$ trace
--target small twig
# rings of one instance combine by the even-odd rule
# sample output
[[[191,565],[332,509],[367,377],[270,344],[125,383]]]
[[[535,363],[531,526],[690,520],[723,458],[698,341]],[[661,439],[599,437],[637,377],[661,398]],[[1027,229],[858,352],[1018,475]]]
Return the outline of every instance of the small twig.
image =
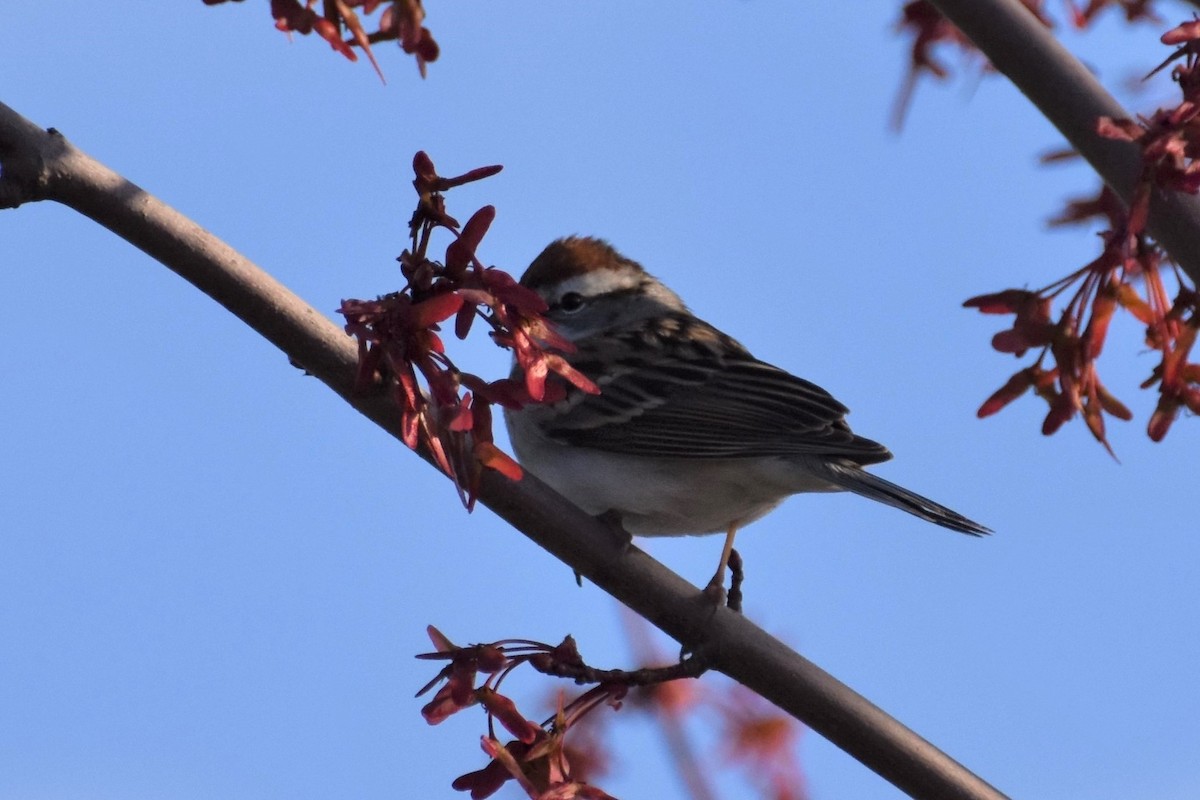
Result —
[[[710,659],[702,652],[696,652],[672,665],[661,667],[647,667],[634,670],[598,669],[582,663],[566,663],[560,660],[549,660],[542,662],[535,659],[528,662],[537,671],[550,676],[571,679],[577,684],[601,683],[635,687],[645,687],[680,679],[697,678],[711,667]]]

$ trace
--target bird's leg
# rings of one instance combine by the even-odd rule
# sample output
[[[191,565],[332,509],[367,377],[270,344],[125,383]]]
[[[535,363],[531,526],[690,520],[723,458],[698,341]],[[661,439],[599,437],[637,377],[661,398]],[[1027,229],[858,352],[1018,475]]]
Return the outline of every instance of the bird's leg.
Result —
[[[725,598],[724,584],[726,568],[730,558],[736,533],[738,529],[737,525],[733,524],[728,529],[717,571],[704,590],[704,594],[715,599],[717,604],[721,604]]]

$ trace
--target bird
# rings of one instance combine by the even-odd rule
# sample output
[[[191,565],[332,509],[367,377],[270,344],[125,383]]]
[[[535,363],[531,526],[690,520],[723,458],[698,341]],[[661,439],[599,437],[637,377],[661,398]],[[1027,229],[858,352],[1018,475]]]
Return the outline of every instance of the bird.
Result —
[[[759,359],[735,339],[694,315],[676,293],[603,239],[573,235],[550,243],[533,261],[519,281],[546,302],[545,319],[575,348],[562,357],[600,388],[597,395],[569,386],[561,401],[505,409],[506,424],[517,461],[587,513],[615,521],[630,535],[652,537],[724,533],[726,537],[719,565],[706,590],[723,592],[724,575],[737,531],[774,510],[785,498],[799,493],[848,491],[905,511],[944,528],[975,536],[991,533],[990,529],[948,508],[863,469],[893,458],[886,446],[853,433],[845,419],[849,409],[820,386]]]

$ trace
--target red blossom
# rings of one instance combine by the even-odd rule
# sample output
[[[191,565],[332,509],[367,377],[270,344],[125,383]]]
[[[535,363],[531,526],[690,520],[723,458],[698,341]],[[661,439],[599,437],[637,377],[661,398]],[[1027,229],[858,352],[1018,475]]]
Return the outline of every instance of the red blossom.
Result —
[[[469,791],[472,800],[483,800],[498,791],[508,781],[516,777],[519,781],[527,781],[519,765],[529,751],[528,746],[520,742],[513,742],[503,745],[496,740],[484,737],[482,741],[483,750],[493,758],[483,769],[468,773],[458,777],[451,784],[452,788],[458,791]]]
[[[297,0],[271,0],[270,10],[277,29],[284,32],[295,32],[304,35],[311,33],[314,23],[320,18],[318,14],[310,8],[303,5]]]
[[[414,328],[428,328],[440,322],[457,313],[463,304],[463,299],[456,291],[450,291],[432,297],[413,305],[410,312],[410,318],[404,321],[404,325]]]
[[[1096,133],[1103,137],[1113,139],[1133,142],[1142,139],[1146,133],[1145,128],[1134,121],[1126,119],[1115,119],[1105,116],[1100,116],[1096,125]]]
[[[934,54],[939,50],[957,51],[962,61],[979,65],[980,71],[987,73],[995,71],[983,55],[963,32],[941,15],[934,3],[925,0],[914,0],[903,5],[900,18],[894,28],[910,40],[909,65],[893,107],[892,124],[897,130],[901,127],[917,83],[923,75],[942,80],[950,75],[951,69]],[[1077,28],[1086,28],[1107,8],[1113,7],[1121,10],[1127,21],[1159,21],[1152,8],[1155,0],[1091,0],[1082,8],[1073,0],[1066,0],[1070,21]],[[1054,22],[1044,11],[1045,3],[1041,0],[1021,0],[1022,4],[1047,28],[1054,28]],[[1187,36],[1182,32],[1175,35],[1174,40],[1184,41]]]
[[[397,40],[404,52],[415,56],[421,76],[426,77],[426,64],[437,60],[440,50],[430,31],[423,24],[426,15],[420,0],[397,0],[388,6],[380,18],[378,40],[389,39]]]
[[[440,688],[434,696],[421,710],[422,717],[431,725],[437,725],[458,711],[469,706],[473,703],[464,703],[455,698],[455,687],[450,684],[446,684]]]
[[[1144,207],[1125,216],[1107,200],[1099,197],[1095,206],[1114,222],[1113,229],[1103,235],[1104,249],[1100,256],[1074,273],[1038,291],[1015,289],[974,297],[963,304],[986,313],[1014,314],[1014,326],[993,336],[993,348],[1020,356],[1030,349],[1041,349],[1033,364],[1017,372],[982,404],[976,414],[982,418],[994,414],[1030,389],[1049,404],[1041,431],[1050,436],[1079,413],[1092,436],[1112,453],[1107,437],[1105,415],[1126,421],[1133,414],[1102,384],[1097,367],[1114,313],[1122,308],[1146,326],[1146,343],[1161,354],[1161,362],[1143,388],[1159,383],[1160,399],[1148,429],[1151,439],[1160,439],[1183,408],[1200,408],[1200,367],[1187,363],[1200,306],[1200,294],[1188,286],[1177,269],[1174,273],[1182,286],[1176,300],[1170,303],[1163,284],[1162,253],[1146,239]],[[1052,302],[1063,295],[1069,297],[1056,320],[1053,316]],[[1054,362],[1052,367],[1042,366],[1048,359]],[[1140,194],[1148,199],[1148,189]]]
[[[1117,194],[1104,184],[1095,196],[1069,201],[1062,212],[1048,221],[1052,227],[1083,223],[1096,218],[1105,222],[1108,229],[1117,229],[1121,227],[1127,215],[1126,207]]]
[[[400,438],[413,449],[423,448],[434,463],[452,478],[467,509],[473,508],[483,469],[493,469],[512,480],[519,480],[523,472],[514,460],[494,446],[491,403],[515,409],[534,402],[555,402],[565,397],[567,385],[595,394],[599,389],[558,354],[572,350],[572,345],[552,330],[544,318],[545,301],[501,270],[484,265],[476,253],[496,214],[490,205],[476,211],[461,228],[446,211],[443,191],[496,174],[500,166],[481,167],[453,177],[441,177],[427,153],[417,152],[413,159],[413,185],[420,199],[410,222],[411,246],[398,257],[406,285],[402,290],[371,300],[344,300],[340,310],[346,320],[346,331],[359,340],[359,373],[356,384],[361,392],[381,384],[389,388],[400,410]],[[439,326],[453,316],[456,336],[467,337],[477,320],[488,326],[494,343],[513,350],[517,365],[525,371],[521,381],[506,379],[490,383],[458,369],[446,353]],[[427,256],[433,231],[440,228],[453,235],[442,264]]]
[[[314,32],[327,41],[333,49],[352,61],[357,61],[356,47],[364,52],[382,81],[384,76],[370,46],[376,42],[397,40],[404,52],[415,56],[422,77],[426,76],[426,64],[437,60],[439,48],[431,33],[423,24],[425,13],[421,0],[393,0],[387,3],[374,33],[369,31],[354,8],[359,8],[366,17],[372,15],[384,4],[383,0],[322,0],[322,11],[315,10],[316,0],[271,0],[270,11],[277,29],[289,34],[307,35]],[[204,0],[205,5],[217,5],[227,0]]]
[[[771,796],[778,799],[799,800],[806,796],[805,783],[793,753],[802,730],[795,720],[761,697],[740,685],[734,685],[722,702],[724,728],[721,735],[725,748],[726,758],[742,766],[755,782],[761,785]]]
[[[536,402],[528,393],[523,382],[505,378],[490,382],[485,381],[474,375],[464,374],[462,378],[463,384],[479,395],[483,396],[490,402],[506,408],[519,409],[530,403]]]
[[[545,312],[548,308],[543,298],[532,290],[520,284],[510,275],[500,270],[488,269],[480,277],[485,288],[493,294],[503,303],[526,315],[539,315]],[[566,340],[560,337],[555,341],[546,341],[550,346],[561,349]]]
[[[462,232],[446,249],[445,262],[446,275],[454,279],[461,279],[474,258],[475,252],[495,217],[495,207],[488,205],[478,210],[463,227]]]
[[[358,16],[350,6],[361,5],[363,1],[332,0],[332,9],[335,13],[334,18],[350,33],[350,38],[344,42],[339,42],[341,48],[345,48],[347,57],[353,61],[357,60],[349,49],[351,44],[356,45],[364,51],[381,81],[386,83],[383,73],[371,49],[371,40]],[[338,26],[331,21],[331,25],[335,28],[334,35],[339,34]],[[327,15],[330,10],[330,4],[327,0],[326,5]],[[339,49],[337,44],[334,49]]]
[[[702,694],[680,678],[694,678],[699,674],[689,662],[631,671],[594,669],[585,663],[572,636],[555,645],[520,639],[501,640],[485,645],[457,646],[431,626],[430,633],[438,652],[422,654],[419,659],[448,661],[423,692],[443,681],[475,682],[480,674],[489,675],[464,698],[456,698],[446,686],[441,687],[432,706],[444,715],[472,703],[487,711],[488,729],[480,743],[491,761],[481,768],[455,778],[451,786],[481,800],[494,794],[506,783],[513,780],[531,800],[613,799],[590,781],[597,772],[599,750],[593,722],[603,721],[592,713],[607,706],[619,710],[631,686],[649,690],[640,693],[653,701],[639,705],[674,720],[686,709],[705,706],[694,699]],[[805,796],[803,776],[795,759],[794,743],[801,729],[798,724],[774,707],[735,685],[728,695],[705,707],[718,710],[724,727],[721,738],[726,760],[742,767],[763,796],[781,800],[800,800]],[[569,701],[563,692],[557,693],[555,713],[539,725],[532,722],[500,687],[524,663],[542,673],[594,685]],[[516,738],[504,744],[497,736],[497,722]]]
[[[1073,0],[1068,0],[1068,6],[1072,13],[1072,23],[1079,28],[1087,27],[1105,8],[1115,7],[1121,10],[1128,22],[1135,22],[1140,20],[1158,23],[1159,19],[1153,12],[1152,7],[1154,0],[1090,0],[1084,8],[1080,9]]]
[[[1041,427],[1044,435],[1052,435],[1077,414],[1081,414],[1089,431],[1111,454],[1103,414],[1128,421],[1131,413],[1102,384],[1095,363],[1103,349],[1110,323],[1117,308],[1135,309],[1137,314],[1153,309],[1138,297],[1129,280],[1158,272],[1156,258],[1140,237],[1111,232],[1104,235],[1105,249],[1099,257],[1068,277],[1039,291],[1011,290],[974,297],[963,304],[986,313],[1007,313],[1015,315],[1013,327],[993,336],[993,348],[1019,357],[1032,348],[1041,349],[1035,363],[1013,374],[1007,382],[984,401],[976,413],[980,418],[993,415],[1030,389],[1050,405]],[[1055,321],[1052,308],[1053,301],[1073,285],[1078,286]],[[1053,359],[1054,367],[1042,366],[1047,359]]]
[[[1127,283],[1123,283],[1118,286],[1117,293],[1117,298],[1120,305],[1143,324],[1150,325],[1155,322],[1156,318],[1155,312],[1147,302],[1142,299],[1133,286]]]
[[[1158,382],[1160,386],[1159,402],[1149,424],[1148,433],[1152,440],[1159,441],[1164,437],[1181,410],[1186,408],[1194,414],[1200,414],[1200,364],[1190,363],[1188,359],[1197,338],[1197,333],[1200,328],[1200,298],[1195,291],[1185,289],[1172,307],[1168,320],[1177,331],[1174,341],[1165,347],[1163,360],[1147,384]]]
[[[421,692],[447,680],[421,712],[433,724],[470,705],[479,704],[488,714],[488,733],[480,742],[491,760],[484,768],[460,776],[452,782],[453,789],[469,792],[473,799],[483,800],[510,780],[515,780],[531,799],[540,800],[587,798],[601,800],[610,796],[584,781],[581,773],[572,769],[565,745],[566,736],[592,711],[605,705],[617,706],[627,687],[618,683],[601,682],[566,704],[560,695],[556,714],[539,726],[520,712],[513,700],[497,691],[502,682],[520,665],[528,662],[540,671],[594,682],[598,679],[585,677],[588,669],[569,635],[557,646],[526,640],[503,640],[486,645],[456,646],[430,625],[429,632],[438,652],[419,655],[421,659],[450,661]],[[495,737],[495,721],[517,738],[504,745]],[[480,686],[473,686],[479,672],[489,675]],[[606,671],[605,676],[611,678],[615,673]]]
[[[982,313],[993,314],[1001,314],[1016,313],[1031,303],[1037,302],[1039,298],[1037,293],[1028,290],[1011,289],[1000,292],[976,296],[963,302],[964,307],[979,309]]]
[[[417,692],[418,697],[443,681],[447,681],[422,709],[422,715],[430,725],[436,725],[458,711],[473,706],[481,700],[474,683],[479,672],[493,676],[508,665],[508,660],[502,649],[489,645],[457,647],[433,626],[428,626],[427,631],[437,649],[437,653],[423,654],[417,658],[446,660],[450,662],[428,683]]]
[[[1178,45],[1187,44],[1200,40],[1200,20],[1193,20],[1181,24],[1160,36],[1160,40],[1163,44],[1170,45]]]
[[[498,471],[510,480],[517,481],[523,477],[523,471],[519,464],[489,441],[475,445],[475,454],[483,466]]]
[[[479,701],[491,716],[495,717],[505,729],[524,744],[532,744],[542,734],[542,730],[539,726],[525,718],[517,709],[516,704],[510,699],[490,689],[481,689],[477,694]]]
[[[949,69],[934,57],[934,49],[943,44],[958,50],[964,57],[973,59],[984,65],[984,69],[991,69],[986,60],[967,36],[943,16],[929,0],[914,0],[904,4],[896,29],[904,35],[911,37],[911,45],[908,69],[893,108],[892,125],[898,130],[901,126],[917,82],[922,75],[928,75],[941,80],[949,75]],[[1047,28],[1052,26],[1051,20],[1042,13],[1042,0],[1020,0]]]
[[[329,43],[331,48],[353,62],[357,61],[357,55],[351,47],[342,39],[340,26],[329,18],[319,17],[312,22],[312,30]]]
[[[1158,386],[1159,400],[1147,428],[1151,440],[1161,440],[1182,410],[1200,411],[1200,365],[1189,361],[1200,323],[1200,295],[1177,267],[1166,268],[1166,256],[1145,233],[1154,191],[1200,192],[1200,21],[1192,20],[1167,31],[1161,41],[1177,48],[1154,72],[1174,63],[1172,74],[1183,96],[1178,104],[1137,120],[1100,117],[1094,127],[1099,136],[1136,145],[1141,153],[1141,168],[1126,210],[1107,188],[1091,199],[1073,202],[1052,224],[1072,223],[1099,217],[1109,222],[1100,256],[1065,278],[1037,291],[1011,290],[972,298],[965,304],[987,313],[1014,313],[1013,328],[994,335],[993,347],[1019,356],[1034,347],[1041,349],[1034,364],[1016,373],[979,408],[980,417],[994,413],[1031,388],[1049,404],[1042,431],[1050,435],[1079,413],[1092,435],[1108,449],[1105,415],[1128,421],[1133,415],[1102,383],[1096,366],[1117,309],[1123,309],[1144,326],[1146,345],[1157,353],[1160,361],[1142,387]],[[1130,17],[1148,16],[1148,3],[1120,3]],[[1179,288],[1172,302],[1163,277],[1173,275]],[[1083,13],[1089,17],[1108,3],[1092,2]],[[1054,320],[1051,302],[1067,298]]]
[[[419,194],[442,193],[459,186],[493,176],[503,170],[501,165],[493,165],[476,168],[455,177],[445,177],[438,175],[436,168],[430,157],[423,151],[419,151],[414,155],[413,166],[415,176],[413,183]]]
[[[984,402],[977,411],[977,417],[983,418],[996,413],[1028,390],[1034,387],[1038,377],[1042,370],[1035,366],[1031,366],[1017,372],[999,389]]]
[[[964,307],[978,308],[982,313],[995,314],[1015,314],[1013,328],[995,334],[992,341],[993,348],[1000,352],[1011,353],[1021,357],[1029,348],[1050,345],[1055,330],[1050,320],[1051,299],[1026,290],[1011,289],[1000,292],[971,298],[963,303]]]

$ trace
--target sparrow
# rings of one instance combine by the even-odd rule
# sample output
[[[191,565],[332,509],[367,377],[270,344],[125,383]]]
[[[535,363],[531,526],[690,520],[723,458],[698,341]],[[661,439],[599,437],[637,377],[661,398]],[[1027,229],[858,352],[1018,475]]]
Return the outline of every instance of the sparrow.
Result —
[[[541,296],[548,307],[544,317],[576,348],[563,357],[601,389],[592,395],[570,386],[562,401],[504,411],[511,442],[520,463],[586,512],[619,522],[630,535],[655,536],[724,533],[726,537],[719,566],[708,588],[720,591],[736,532],[798,493],[848,491],[900,509],[945,528],[979,537],[992,531],[959,513],[866,471],[865,467],[889,460],[893,456],[883,445],[853,433],[846,421],[847,407],[817,385],[754,357],[742,344],[693,314],[674,291],[601,239],[571,236],[553,242],[533,261],[519,282]]]

